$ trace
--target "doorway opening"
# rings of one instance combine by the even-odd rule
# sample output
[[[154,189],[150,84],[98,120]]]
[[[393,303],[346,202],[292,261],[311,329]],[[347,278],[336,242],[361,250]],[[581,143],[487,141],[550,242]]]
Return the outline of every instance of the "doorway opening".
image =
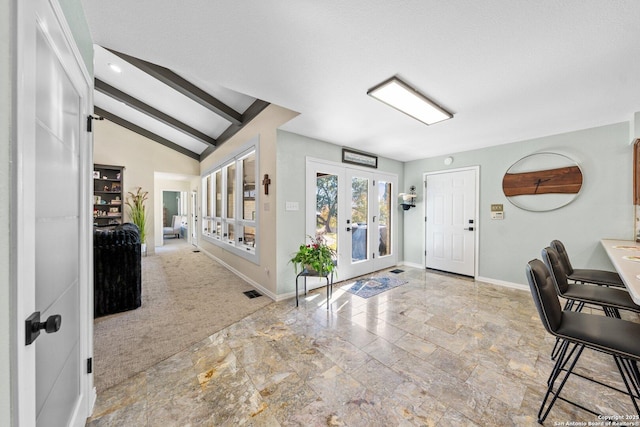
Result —
[[[177,239],[188,239],[188,216],[187,211],[188,201],[187,192],[183,191],[177,191],[163,190],[162,195],[163,236],[163,245]]]

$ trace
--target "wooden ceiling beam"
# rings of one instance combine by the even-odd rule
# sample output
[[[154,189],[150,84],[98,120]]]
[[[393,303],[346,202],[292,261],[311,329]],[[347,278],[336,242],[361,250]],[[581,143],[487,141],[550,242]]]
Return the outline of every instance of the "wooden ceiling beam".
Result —
[[[98,79],[95,79],[95,90],[96,90],[116,100],[121,102],[138,111],[166,125],[206,144],[216,146],[217,140],[167,114],[162,112],[122,91]]]
[[[182,94],[187,97],[212,111],[233,124],[238,125],[242,124],[243,115],[224,103],[167,68],[133,57],[111,49],[106,49],[114,54]]]
[[[200,156],[201,161],[205,159],[209,155],[220,145],[225,142],[238,132],[252,120],[271,103],[261,100],[256,100],[247,109],[244,113],[242,123],[241,125],[230,125],[217,139],[218,143],[216,147],[207,147]]]
[[[182,154],[196,160],[200,160],[200,155],[189,150],[162,137],[128,121],[99,107],[94,106],[94,113],[108,120],[147,138],[165,146]]]

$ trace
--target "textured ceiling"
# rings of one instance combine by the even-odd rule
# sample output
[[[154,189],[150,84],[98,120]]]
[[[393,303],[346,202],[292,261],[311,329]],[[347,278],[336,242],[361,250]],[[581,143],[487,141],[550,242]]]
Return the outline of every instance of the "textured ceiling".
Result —
[[[505,143],[628,120],[640,109],[640,1],[564,0],[407,1],[359,0],[348,1],[218,0],[195,0],[184,2],[169,0],[82,0],[94,43],[166,67],[203,85],[221,87],[294,110],[301,114],[283,126],[285,130],[404,161]],[[454,118],[429,127],[367,96],[367,89],[396,74],[454,114]]]

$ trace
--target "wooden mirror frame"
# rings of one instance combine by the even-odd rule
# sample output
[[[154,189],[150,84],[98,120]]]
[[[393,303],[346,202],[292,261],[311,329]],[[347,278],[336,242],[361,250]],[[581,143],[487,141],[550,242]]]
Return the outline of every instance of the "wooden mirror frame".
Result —
[[[563,154],[552,152],[538,152],[523,157],[510,166],[503,177],[502,185],[503,193],[510,203],[521,209],[536,212],[545,212],[561,208],[572,202],[579,195],[583,182],[583,175],[579,164],[573,159]]]

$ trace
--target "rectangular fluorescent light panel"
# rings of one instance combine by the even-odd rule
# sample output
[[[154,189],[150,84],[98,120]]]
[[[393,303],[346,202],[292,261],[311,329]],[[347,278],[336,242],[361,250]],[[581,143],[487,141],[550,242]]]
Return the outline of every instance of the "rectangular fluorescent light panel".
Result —
[[[428,125],[452,118],[452,114],[443,109],[423,95],[396,77],[393,77],[369,90],[367,94],[412,117]]]

